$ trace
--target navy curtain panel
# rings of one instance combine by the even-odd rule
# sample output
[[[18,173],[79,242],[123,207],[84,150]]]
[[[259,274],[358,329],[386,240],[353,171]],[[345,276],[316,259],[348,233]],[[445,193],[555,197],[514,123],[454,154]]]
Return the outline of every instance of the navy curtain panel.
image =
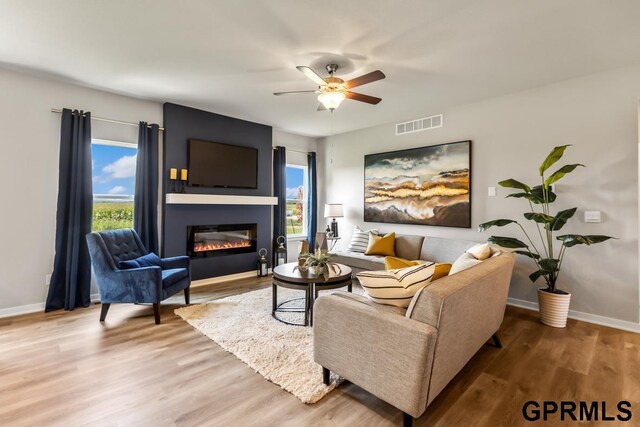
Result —
[[[158,175],[159,127],[156,123],[149,126],[146,122],[140,122],[139,126],[138,145],[136,168],[134,204],[134,228],[137,232],[143,244],[148,251],[159,254],[158,221]]]
[[[308,231],[307,229],[310,251],[315,247],[315,241],[317,229],[317,190],[316,153],[311,151],[308,155],[308,199],[307,203],[308,221]]]
[[[50,282],[45,308],[46,312],[59,309],[72,310],[77,307],[85,307],[90,306],[91,265],[85,236],[91,232],[93,195],[92,194],[91,131],[90,113],[75,110],[63,109],[62,114],[59,165],[59,174],[56,227],[54,267]]]
[[[274,207],[273,244],[272,258],[273,262],[272,266],[276,266],[276,255],[275,250],[278,246],[276,241],[279,236],[284,236],[286,239],[286,151],[285,147],[277,146],[274,151],[273,162],[274,192],[274,197],[277,197],[277,205]]]

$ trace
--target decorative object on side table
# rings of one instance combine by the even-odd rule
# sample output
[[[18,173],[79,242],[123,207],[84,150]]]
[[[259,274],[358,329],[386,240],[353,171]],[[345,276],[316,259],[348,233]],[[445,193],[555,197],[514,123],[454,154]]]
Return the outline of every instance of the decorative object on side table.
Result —
[[[170,188],[169,192],[172,193],[176,193],[177,191],[176,187],[177,175],[177,169],[175,168],[171,168],[170,171]]]
[[[277,245],[278,245],[276,249],[276,265],[282,265],[287,263],[287,259],[286,238],[283,236],[279,236],[276,241]]]
[[[258,264],[257,269],[257,276],[260,277],[264,277],[268,275],[268,265],[266,257],[267,253],[267,251],[265,248],[261,248],[258,253],[259,257],[257,263]]]
[[[180,182],[181,180],[181,193],[185,193],[186,192],[186,188],[188,176],[188,170],[186,169],[181,169]]]
[[[603,242],[614,237],[602,235],[587,235],[567,234],[554,237],[562,242],[558,251],[553,250],[553,233],[559,231],[575,213],[577,208],[561,210],[554,215],[551,214],[550,205],[558,198],[550,186],[578,167],[585,167],[581,164],[568,164],[561,167],[549,176],[545,178],[545,172],[563,156],[565,149],[570,145],[562,145],[554,148],[538,169],[542,184],[531,187],[514,179],[509,179],[498,182],[503,187],[517,189],[518,193],[510,194],[506,197],[523,198],[529,202],[530,211],[523,214],[526,219],[535,223],[541,242],[541,252],[536,246],[522,225],[515,220],[499,219],[480,224],[479,231],[483,231],[493,226],[500,227],[511,224],[518,225],[526,237],[528,244],[516,238],[497,236],[492,236],[487,240],[502,247],[516,249],[515,253],[529,257],[536,265],[537,269],[529,277],[533,283],[542,277],[546,283],[546,288],[538,288],[538,293],[541,322],[547,325],[561,328],[566,326],[571,294],[556,287],[566,249],[581,244],[590,245]],[[533,206],[539,206],[538,210]]]
[[[343,211],[343,204],[325,204],[324,217],[327,218],[333,218],[330,226],[330,230],[333,234],[333,237],[339,237],[338,228],[338,224],[335,218],[340,218],[344,216]],[[329,225],[326,229],[329,230]]]

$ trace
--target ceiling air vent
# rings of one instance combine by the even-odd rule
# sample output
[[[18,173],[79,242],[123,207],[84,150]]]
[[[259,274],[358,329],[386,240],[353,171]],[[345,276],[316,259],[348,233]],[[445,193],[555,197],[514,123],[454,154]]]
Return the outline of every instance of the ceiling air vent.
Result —
[[[443,125],[443,114],[432,116],[411,121],[407,122],[401,123],[396,124],[396,135],[400,135],[410,133],[432,129],[442,127]]]

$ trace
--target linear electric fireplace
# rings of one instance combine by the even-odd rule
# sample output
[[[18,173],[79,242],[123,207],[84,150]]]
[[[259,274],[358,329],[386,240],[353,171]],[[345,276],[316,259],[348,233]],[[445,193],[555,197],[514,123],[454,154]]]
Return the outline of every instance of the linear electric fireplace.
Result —
[[[187,253],[190,258],[197,258],[256,252],[257,248],[257,224],[220,224],[218,225],[193,225],[187,227]]]

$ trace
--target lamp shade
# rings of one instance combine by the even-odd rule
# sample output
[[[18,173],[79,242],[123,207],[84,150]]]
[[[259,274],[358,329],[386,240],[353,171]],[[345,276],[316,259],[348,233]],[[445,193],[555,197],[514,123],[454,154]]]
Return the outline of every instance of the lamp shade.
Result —
[[[325,204],[324,217],[327,218],[334,218],[343,217],[343,205],[341,204]]]

